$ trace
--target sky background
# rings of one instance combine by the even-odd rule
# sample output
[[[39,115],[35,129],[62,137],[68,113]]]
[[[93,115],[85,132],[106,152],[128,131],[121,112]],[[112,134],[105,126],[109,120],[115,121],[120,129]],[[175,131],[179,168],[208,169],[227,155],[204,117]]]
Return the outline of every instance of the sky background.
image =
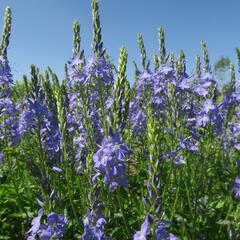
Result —
[[[240,16],[239,12],[240,6],[240,0],[124,0],[99,0],[101,25],[104,44],[114,63],[118,63],[119,49],[123,44],[127,49],[129,57],[127,74],[129,79],[133,83],[134,76],[133,59],[139,62],[140,56],[137,43],[137,32],[142,32],[148,57],[153,64],[153,55],[158,52],[158,40],[157,27],[164,26],[167,52],[172,52],[177,56],[182,48],[186,54],[187,68],[190,73],[194,67],[195,54],[202,54],[200,43],[202,39],[206,40],[209,51],[210,59],[212,65],[221,56],[229,56],[234,63],[236,63],[235,48],[240,46]],[[8,52],[10,62],[15,80],[21,80],[23,74],[28,74],[32,63],[39,67],[42,72],[48,65],[63,79],[64,73],[64,65],[70,58],[72,54],[72,25],[75,19],[79,19],[81,26],[81,47],[85,50],[86,56],[91,56],[92,27],[91,16],[91,0],[0,0],[0,26],[3,26],[4,9],[8,4],[12,10],[12,35]]]

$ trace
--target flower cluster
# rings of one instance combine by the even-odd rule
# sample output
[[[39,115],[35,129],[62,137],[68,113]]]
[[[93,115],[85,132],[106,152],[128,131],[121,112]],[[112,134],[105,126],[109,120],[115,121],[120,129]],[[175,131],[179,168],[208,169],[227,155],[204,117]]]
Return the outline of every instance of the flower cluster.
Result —
[[[104,176],[103,181],[104,183],[109,185],[109,187],[110,191],[114,191],[117,187],[118,186],[126,186],[128,182],[125,173],[125,164],[126,156],[130,154],[130,151],[127,146],[123,143],[121,138],[119,134],[118,135],[117,133],[110,136],[105,137],[103,140],[99,150],[93,155],[94,165],[95,169],[97,170]]]
[[[17,114],[17,110],[12,98],[12,90],[11,86],[13,82],[11,71],[8,61],[7,57],[3,56],[0,56],[0,130],[0,140],[4,140],[7,136],[10,140],[11,144],[15,145],[19,140],[19,134],[17,130],[18,129]]]
[[[48,154],[49,158],[53,158],[54,155],[60,151],[60,138],[59,134],[58,127],[53,121],[53,113],[49,112],[42,99],[31,99],[29,98],[23,102],[23,108],[22,112],[20,116],[18,130],[22,137],[27,131],[33,133],[39,131],[39,133],[45,149]]]
[[[80,60],[78,56],[74,56],[72,60],[70,62],[70,70],[71,68],[70,76],[73,81],[80,84],[89,85],[94,85],[100,87],[97,85],[101,84],[103,88],[104,86],[112,84],[114,80],[113,75],[112,67],[111,63],[107,61],[104,57],[100,57],[96,59],[95,57],[90,58],[87,63],[82,67],[79,66],[84,63]]]
[[[232,190],[232,191],[235,196],[235,198],[239,200],[240,198],[240,177],[237,177],[235,180],[234,186]]]
[[[153,239],[162,240],[177,240],[180,239],[173,234],[168,232],[170,231],[167,230],[167,225],[166,223],[162,223],[158,225],[155,226],[155,230],[154,233],[151,233],[151,227],[153,222],[153,218],[148,214],[147,214],[143,223],[141,226],[141,230],[136,232],[134,235],[133,239],[136,240],[145,240],[149,239],[150,236],[154,236],[155,238]]]
[[[33,219],[32,222],[32,226],[30,230],[28,232],[28,240],[33,240],[37,236],[42,240],[49,240],[55,237],[55,238],[60,239],[63,235],[65,230],[65,226],[67,223],[67,219],[64,215],[60,215],[56,213],[52,212],[48,214],[47,221],[46,223],[42,224],[41,225],[41,221],[43,214],[43,209],[38,210],[38,216]]]
[[[11,97],[12,93],[11,85],[13,82],[11,71],[8,60],[6,56],[0,56],[0,98]]]
[[[104,227],[107,223],[105,219],[101,217],[102,218],[97,219],[96,224],[94,224],[94,219],[92,214],[91,211],[88,211],[87,217],[85,218],[83,222],[84,224],[84,232],[82,236],[82,239],[85,240],[105,240],[109,239],[110,240],[103,231],[103,230]]]

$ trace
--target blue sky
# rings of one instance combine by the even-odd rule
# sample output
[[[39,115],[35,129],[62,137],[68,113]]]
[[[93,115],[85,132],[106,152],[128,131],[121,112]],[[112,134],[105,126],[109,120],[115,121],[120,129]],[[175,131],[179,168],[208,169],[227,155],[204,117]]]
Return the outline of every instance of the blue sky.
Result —
[[[221,55],[229,56],[236,64],[235,47],[240,46],[240,16],[239,12],[240,6],[240,0],[146,0],[99,0],[103,40],[106,47],[113,61],[117,64],[119,53],[119,49],[123,44],[127,49],[129,55],[128,74],[129,80],[133,82],[133,60],[139,60],[139,51],[137,45],[137,33],[142,31],[148,56],[152,60],[153,55],[158,52],[157,28],[162,25],[165,30],[167,52],[172,51],[177,56],[182,48],[185,53],[189,72],[193,69],[195,54],[201,54],[200,43],[202,39],[206,40],[209,51],[211,64],[215,62]],[[20,79],[24,73],[29,73],[30,64],[34,63],[42,71],[49,65],[62,79],[63,75],[64,63],[72,56],[72,24],[75,19],[80,20],[81,27],[82,47],[85,51],[87,56],[91,55],[92,26],[91,17],[91,0],[0,0],[0,27],[3,23],[4,9],[8,4],[12,9],[12,35],[9,50],[9,58],[15,79]]]

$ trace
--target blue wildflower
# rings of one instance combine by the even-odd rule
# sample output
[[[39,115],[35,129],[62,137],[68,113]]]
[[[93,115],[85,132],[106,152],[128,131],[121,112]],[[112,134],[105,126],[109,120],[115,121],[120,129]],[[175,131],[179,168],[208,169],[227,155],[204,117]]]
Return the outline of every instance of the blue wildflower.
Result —
[[[237,177],[235,180],[234,186],[232,190],[233,194],[234,192],[235,198],[239,200],[240,198],[240,177]]]
[[[167,227],[165,223],[163,223],[159,225],[155,228],[156,239],[159,240],[177,240],[180,239],[173,234],[168,232]]]
[[[112,66],[110,62],[108,61],[103,57],[95,58],[93,57],[89,59],[86,65],[85,65],[81,68],[79,67],[79,63],[81,63],[81,60],[76,57],[74,57],[70,63],[71,72],[70,70],[70,76],[72,80],[79,84],[89,85],[98,85],[99,83],[98,79],[101,79],[101,82],[102,86],[108,85],[113,83],[114,78],[113,77]]]
[[[212,75],[208,73],[204,74],[206,75],[203,75],[200,81],[200,82],[197,83],[193,88],[194,93],[195,93],[200,96],[205,97],[210,93],[210,87],[213,85],[216,89],[216,83],[213,79]]]
[[[115,190],[117,186],[126,186],[128,182],[127,178],[125,175],[125,160],[126,156],[130,154],[130,151],[124,143],[123,143],[121,138],[119,134],[113,134],[113,135],[105,137],[103,140],[99,150],[93,155],[94,165],[95,169],[99,171],[104,177],[103,181],[104,183],[109,185],[110,192]]]
[[[6,56],[0,56],[0,98],[12,97],[12,92],[11,85],[13,82],[11,71],[8,60]]]
[[[84,232],[82,236],[82,240],[110,240],[103,231],[103,229],[106,224],[107,223],[105,219],[101,217],[97,219],[96,224],[94,224],[94,221],[92,213],[89,210],[86,218],[85,218],[83,222],[84,224]]]
[[[28,240],[30,240],[34,239],[36,235],[37,235],[40,228],[42,215],[43,215],[43,209],[41,208],[38,212],[38,216],[34,218],[33,219],[31,223],[32,227],[31,226],[30,230],[26,233],[29,234]]]
[[[53,114],[50,113],[44,103],[42,99],[35,100],[33,99],[28,99],[27,101],[23,101],[23,108],[22,112],[20,116],[18,129],[19,133],[23,136],[26,132],[33,132],[34,128],[36,128],[40,131],[41,139],[44,144],[45,149],[48,154],[49,158],[53,158],[54,155],[60,151],[60,137],[59,132],[58,125],[54,124],[53,118]]]
[[[3,129],[3,131],[0,131],[0,140],[7,140],[10,144],[14,145],[19,142],[20,138],[19,139],[19,134],[17,130],[18,129],[17,114],[17,110],[12,98],[12,91],[11,86],[13,82],[11,71],[7,58],[8,57],[2,56],[0,56],[0,129]]]
[[[149,236],[151,232],[151,225],[153,220],[151,216],[148,214],[147,214],[143,223],[141,227],[141,230],[136,232],[134,235],[133,239],[136,240],[145,240],[149,239],[146,237]]]
[[[4,154],[2,153],[0,153],[0,165],[4,163]]]
[[[58,239],[64,236],[65,227],[67,223],[67,219],[64,215],[60,215],[53,212],[52,212],[48,214],[47,223],[43,224],[41,224],[41,219],[43,214],[43,210],[41,208],[38,213],[38,216],[33,219],[32,222],[32,226],[30,230],[28,232],[29,235],[28,240],[32,240],[33,239],[37,236],[39,236],[40,240],[49,240],[53,238],[51,237],[54,237]]]

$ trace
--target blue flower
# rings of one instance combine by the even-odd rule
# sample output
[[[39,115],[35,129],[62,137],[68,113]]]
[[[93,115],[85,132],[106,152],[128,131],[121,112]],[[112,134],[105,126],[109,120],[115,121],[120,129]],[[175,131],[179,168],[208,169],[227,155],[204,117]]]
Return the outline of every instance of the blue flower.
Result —
[[[54,234],[54,229],[50,227],[49,229],[49,227],[47,228],[42,230],[39,236],[40,240],[50,240]]]
[[[53,113],[49,112],[43,101],[40,97],[39,99],[28,99],[23,102],[23,107],[22,112],[20,116],[18,129],[19,133],[23,136],[27,132],[33,133],[34,128],[40,130],[40,135],[45,149],[48,154],[49,158],[53,158],[54,155],[60,151],[60,136],[59,132],[58,125],[54,123],[53,118]]]
[[[105,59],[104,57],[94,58],[93,57],[89,59],[86,65],[84,65],[81,69],[79,66],[80,63],[82,63],[80,59],[76,56],[70,61],[70,76],[73,81],[79,84],[88,85],[97,85],[99,84],[98,80],[101,79],[101,82],[102,86],[112,84],[114,79],[113,76],[112,66],[110,62]]]
[[[165,223],[163,223],[161,224],[155,228],[156,240],[178,240],[180,239],[173,234],[168,232],[167,228],[165,227],[167,227]]]
[[[35,217],[32,221],[32,228],[26,233],[30,234],[28,238],[28,240],[30,240],[34,239],[37,235],[39,236],[40,240],[48,240],[52,239],[52,237],[60,238],[64,236],[65,227],[67,223],[67,218],[63,215],[55,214],[57,213],[52,212],[48,214],[47,223],[43,224],[41,224],[41,219],[43,214],[43,210],[41,209],[40,209],[37,217]]]
[[[151,225],[153,221],[152,217],[148,214],[147,214],[143,223],[141,227],[141,230],[136,232],[134,235],[134,240],[147,240],[147,236],[149,236],[151,232],[150,229],[151,231]]]
[[[0,152],[0,165],[4,163],[4,158],[5,158],[4,154]]]
[[[234,186],[232,190],[233,194],[234,192],[235,198],[239,200],[240,198],[240,177],[237,177],[235,180]]]
[[[204,74],[206,75],[203,75],[199,83],[197,84],[193,87],[193,91],[198,95],[204,97],[206,97],[210,92],[210,88],[212,84],[215,88],[216,87],[216,83],[213,79],[212,75],[208,73]]]
[[[106,224],[107,223],[105,219],[101,217],[96,222],[96,226],[94,223],[93,217],[91,213],[92,212],[88,212],[88,216],[84,219],[84,232],[82,236],[82,240],[105,240],[109,239],[103,231],[103,228]]]
[[[119,134],[113,134],[113,135],[105,137],[103,140],[99,150],[93,155],[94,165],[95,169],[99,171],[104,177],[103,181],[104,183],[109,185],[110,192],[115,190],[117,186],[126,186],[128,182],[127,178],[125,175],[125,160],[126,156],[130,154],[130,151],[124,143],[123,143],[121,138]]]
[[[27,233],[30,234],[28,238],[28,240],[30,240],[34,239],[36,235],[37,235],[40,228],[40,224],[43,213],[43,209],[41,208],[38,212],[38,216],[34,218],[33,219],[31,223],[32,227],[30,229]]]

